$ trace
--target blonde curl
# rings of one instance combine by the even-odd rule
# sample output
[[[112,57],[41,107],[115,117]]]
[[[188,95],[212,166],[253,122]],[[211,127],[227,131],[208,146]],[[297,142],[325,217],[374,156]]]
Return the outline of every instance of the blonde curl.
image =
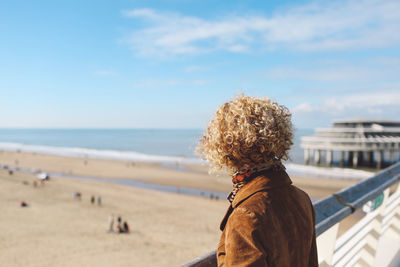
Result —
[[[293,142],[293,127],[291,121],[291,114],[288,109],[284,106],[272,101],[268,98],[257,98],[240,95],[233,100],[222,105],[216,112],[215,116],[210,122],[196,149],[197,153],[210,163],[210,172],[217,172],[225,167],[231,174],[243,168],[243,166],[269,166],[280,165],[282,160],[287,160],[289,157],[289,150]]]

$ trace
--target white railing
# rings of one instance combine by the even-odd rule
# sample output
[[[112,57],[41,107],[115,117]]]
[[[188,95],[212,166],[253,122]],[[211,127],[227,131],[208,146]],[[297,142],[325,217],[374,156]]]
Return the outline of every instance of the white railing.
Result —
[[[343,190],[313,204],[316,212],[316,225],[318,256],[320,266],[400,266],[400,162],[381,171],[372,177]],[[360,208],[367,214],[342,235],[338,238],[339,223]],[[181,266],[187,267],[207,267],[216,266],[215,250]]]

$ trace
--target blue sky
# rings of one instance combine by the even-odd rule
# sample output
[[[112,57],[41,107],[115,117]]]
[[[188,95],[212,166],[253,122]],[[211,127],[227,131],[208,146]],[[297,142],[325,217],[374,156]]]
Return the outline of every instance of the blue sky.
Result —
[[[0,2],[0,93],[2,97],[0,127],[87,127],[114,128],[200,128],[205,126],[219,105],[241,92],[253,96],[266,96],[288,107],[293,113],[293,120],[297,128],[310,128],[329,125],[334,119],[361,117],[398,119],[400,96],[400,1],[377,1],[177,1],[6,1]]]

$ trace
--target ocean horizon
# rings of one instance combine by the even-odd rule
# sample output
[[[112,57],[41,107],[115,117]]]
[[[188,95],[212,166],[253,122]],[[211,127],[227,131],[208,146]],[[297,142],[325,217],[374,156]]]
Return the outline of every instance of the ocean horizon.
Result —
[[[152,129],[148,128],[134,129],[95,129],[73,128],[56,129],[40,128],[2,128],[0,131],[0,149],[16,149],[55,154],[59,153],[61,155],[70,154],[74,152],[76,156],[89,156],[114,155],[114,157],[119,153],[128,157],[126,158],[134,160],[136,155],[137,160],[151,157],[174,158],[199,159],[195,152],[195,148],[203,133],[204,129]],[[302,164],[304,160],[300,142],[301,137],[313,133],[312,129],[300,129],[295,131],[294,144],[290,152],[291,158],[290,162]]]

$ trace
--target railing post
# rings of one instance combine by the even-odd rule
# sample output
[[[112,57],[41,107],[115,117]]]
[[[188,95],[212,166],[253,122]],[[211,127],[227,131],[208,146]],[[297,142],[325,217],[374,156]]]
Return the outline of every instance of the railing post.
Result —
[[[337,240],[333,260],[333,266],[341,267],[350,266],[373,266],[375,259],[382,227],[384,214],[385,202],[387,199],[389,193],[389,189],[386,189],[383,194],[368,202],[364,205],[363,209],[367,214],[358,222],[347,231]]]
[[[394,214],[390,222],[390,226],[388,230],[390,231],[391,235],[397,237],[395,238],[400,239],[400,198],[394,201],[397,203],[397,206],[394,211]],[[396,192],[393,193],[393,195],[400,195],[400,181],[397,186]]]
[[[375,260],[375,267],[384,266],[389,266],[392,261],[396,261],[396,257],[399,253],[400,245],[400,182],[397,185],[397,190],[390,196],[388,198],[386,202],[384,215],[383,222],[383,226],[381,229],[381,237],[379,243]],[[400,259],[398,257],[397,260],[399,262]]]
[[[317,237],[317,244],[318,252],[319,266],[323,267],[332,265],[332,261],[336,240],[339,226],[339,222],[333,226]]]
[[[368,266],[374,266],[375,258],[378,247],[379,240],[380,238],[384,215],[386,204],[389,194],[389,188],[383,192],[383,196],[382,203],[375,210],[370,211],[376,213],[375,217],[370,223],[371,228],[368,234],[365,239],[365,244],[363,248],[360,252],[360,260],[363,261],[358,263],[368,264]],[[371,201],[369,205],[376,205],[375,201]]]

